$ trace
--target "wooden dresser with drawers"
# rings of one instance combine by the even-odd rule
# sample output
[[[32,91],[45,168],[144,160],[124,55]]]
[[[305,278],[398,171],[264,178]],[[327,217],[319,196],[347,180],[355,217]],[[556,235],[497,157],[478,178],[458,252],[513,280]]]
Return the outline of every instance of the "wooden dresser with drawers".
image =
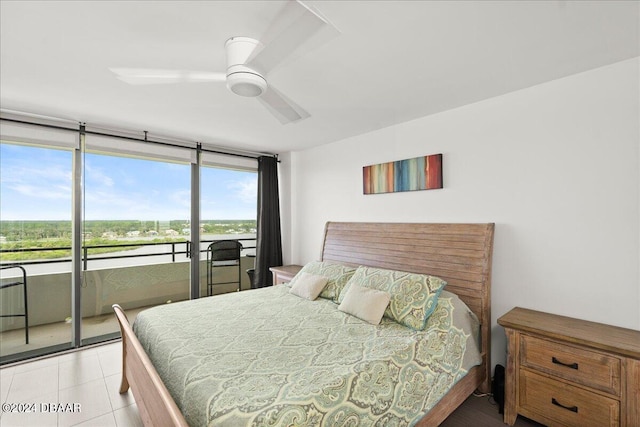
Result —
[[[512,426],[519,414],[549,426],[565,426],[598,427],[611,426],[640,427],[640,331],[628,329],[520,308],[515,308],[497,320],[505,329],[508,343],[505,390],[504,422]]]

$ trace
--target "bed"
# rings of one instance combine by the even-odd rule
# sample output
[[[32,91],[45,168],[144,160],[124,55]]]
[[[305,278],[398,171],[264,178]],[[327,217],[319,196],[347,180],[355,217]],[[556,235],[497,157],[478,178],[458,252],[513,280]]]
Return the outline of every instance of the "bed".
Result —
[[[124,394],[131,386],[143,423],[148,426],[229,425],[401,425],[437,426],[475,390],[490,391],[490,283],[494,224],[352,223],[329,222],[326,226],[320,262],[362,269],[366,267],[431,275],[445,280],[447,284],[424,331],[417,331],[385,318],[378,326],[369,325],[354,317],[336,310],[336,301],[320,298],[311,302],[290,294],[284,285],[157,307],[146,311],[135,320],[135,334],[119,305],[114,307],[123,335],[123,374],[120,392]],[[464,311],[452,306],[463,301],[478,321],[478,333],[449,326],[444,313]],[[432,376],[419,372],[421,361],[403,360],[406,354],[423,354],[422,359],[435,357],[423,352],[424,342],[438,348],[445,365],[425,368]],[[451,342],[476,343],[477,356],[466,356],[451,348]],[[259,339],[241,339],[243,329],[252,331]],[[223,313],[230,314],[236,324],[222,322]],[[439,345],[436,336],[451,340]],[[196,329],[185,329],[189,323],[197,324]],[[393,376],[392,387],[384,382]],[[423,333],[435,334],[425,340]]]

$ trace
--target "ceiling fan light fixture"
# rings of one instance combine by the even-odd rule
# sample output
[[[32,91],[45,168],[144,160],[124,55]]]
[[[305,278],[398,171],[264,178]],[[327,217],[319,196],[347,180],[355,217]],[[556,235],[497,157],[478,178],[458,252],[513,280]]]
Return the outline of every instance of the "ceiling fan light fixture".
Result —
[[[246,97],[257,97],[263,94],[267,89],[267,83],[264,77],[256,70],[245,65],[246,60],[253,51],[260,46],[260,41],[246,37],[232,37],[225,42],[225,47],[227,55],[227,86],[229,90],[238,95]]]
[[[266,80],[258,74],[245,71],[239,71],[227,75],[227,87],[235,94],[246,97],[257,97],[261,95],[266,91],[268,86]]]
[[[227,60],[227,67],[231,67],[237,65],[244,65],[249,57],[257,48],[261,48],[262,44],[258,40],[247,37],[232,37],[226,41],[225,48]]]

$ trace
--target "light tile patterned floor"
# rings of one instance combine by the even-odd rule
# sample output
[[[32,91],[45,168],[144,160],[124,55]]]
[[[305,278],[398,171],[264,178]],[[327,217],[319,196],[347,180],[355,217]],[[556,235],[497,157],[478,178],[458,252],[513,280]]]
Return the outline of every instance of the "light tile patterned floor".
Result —
[[[0,397],[3,404],[3,410],[0,414],[0,427],[24,426],[55,426],[136,427],[142,425],[131,391],[125,394],[119,394],[121,366],[121,342],[113,343],[12,366],[0,369]],[[79,404],[79,412],[51,412],[52,404],[70,404],[69,409],[73,409],[75,404]],[[28,413],[6,412],[7,409],[20,409],[16,406],[22,404],[32,408],[35,403],[36,412]]]

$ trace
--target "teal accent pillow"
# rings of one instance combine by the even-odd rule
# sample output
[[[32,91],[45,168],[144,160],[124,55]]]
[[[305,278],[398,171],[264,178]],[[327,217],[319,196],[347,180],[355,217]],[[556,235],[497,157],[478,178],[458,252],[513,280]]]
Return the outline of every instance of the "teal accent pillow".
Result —
[[[318,297],[332,300],[336,303],[342,290],[356,270],[356,268],[336,263],[314,261],[306,264],[290,282],[292,287],[303,273],[326,277],[328,280],[326,285]]]
[[[354,284],[387,292],[391,296],[389,305],[386,310],[384,316],[415,330],[423,330],[429,317],[435,309],[440,294],[447,282],[437,277],[420,274],[361,266],[355,272],[340,294],[338,302],[342,302],[350,286]]]

